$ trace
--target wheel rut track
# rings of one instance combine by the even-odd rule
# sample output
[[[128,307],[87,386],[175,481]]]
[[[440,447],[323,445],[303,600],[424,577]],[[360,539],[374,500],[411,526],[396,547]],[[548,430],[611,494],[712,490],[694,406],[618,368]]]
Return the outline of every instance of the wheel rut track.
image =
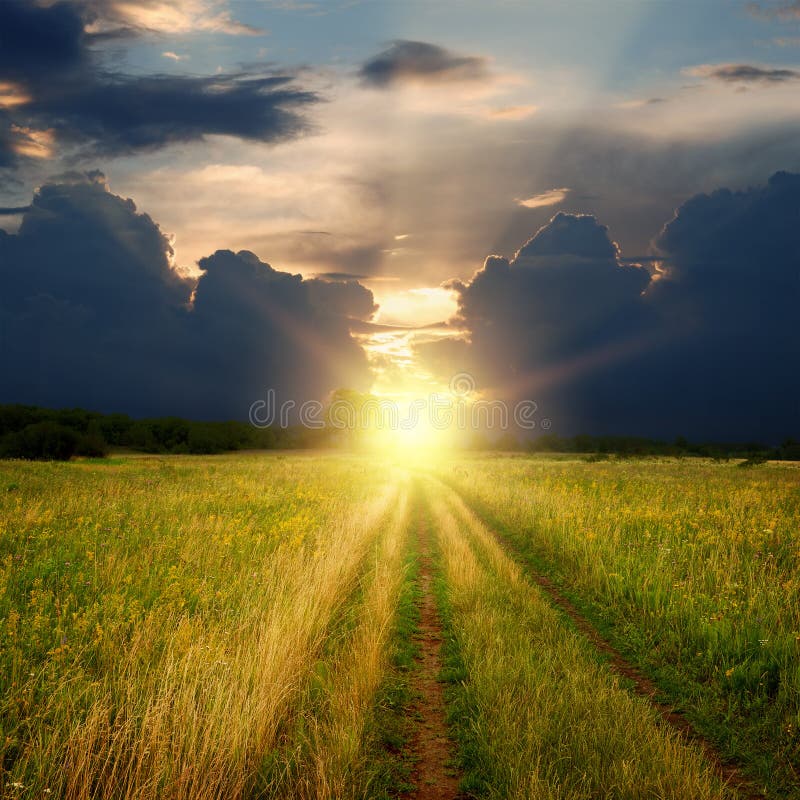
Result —
[[[418,632],[414,636],[418,651],[412,684],[415,699],[409,711],[415,725],[410,745],[410,753],[414,761],[410,777],[415,788],[403,796],[420,800],[460,800],[459,785],[459,774],[455,769],[455,745],[449,737],[446,718],[443,686],[438,677],[442,666],[440,654],[443,636],[442,626],[433,592],[433,569],[431,553],[431,535],[427,522],[420,518],[417,524],[417,541],[419,552],[419,587],[420,591]]]
[[[629,681],[633,692],[646,699],[659,714],[663,721],[682,736],[687,741],[698,747],[720,778],[743,800],[764,800],[765,796],[743,772],[738,764],[724,761],[719,751],[713,743],[697,730],[687,717],[670,705],[658,699],[659,689],[653,681],[622,655],[560,590],[554,582],[531,566],[511,540],[501,533],[470,504],[468,498],[448,482],[440,481],[441,485],[456,494],[479,522],[492,534],[513,561],[521,566],[526,576],[543,591],[551,603],[563,612],[572,622],[578,631],[585,636],[594,648],[606,658],[611,670]]]

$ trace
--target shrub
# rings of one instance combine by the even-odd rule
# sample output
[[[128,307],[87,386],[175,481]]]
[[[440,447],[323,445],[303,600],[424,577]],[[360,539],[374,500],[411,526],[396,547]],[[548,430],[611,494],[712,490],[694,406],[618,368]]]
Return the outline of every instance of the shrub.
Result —
[[[9,458],[18,458],[34,460],[68,460],[78,451],[79,435],[66,426],[46,421],[29,425],[20,431],[15,433],[7,434],[0,443],[0,455]]]
[[[98,458],[105,457],[108,453],[109,449],[107,444],[103,438],[98,434],[90,432],[79,437],[75,453],[77,455],[88,457]]]
[[[754,454],[744,460],[738,464],[738,467],[747,468],[758,466],[762,465],[767,463],[768,459],[764,456],[760,454]]]

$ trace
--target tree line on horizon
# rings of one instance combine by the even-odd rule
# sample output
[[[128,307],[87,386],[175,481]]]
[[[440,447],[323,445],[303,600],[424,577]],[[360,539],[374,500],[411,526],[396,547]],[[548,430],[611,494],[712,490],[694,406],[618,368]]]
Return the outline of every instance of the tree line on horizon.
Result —
[[[312,446],[303,442],[302,431],[274,427],[261,429],[240,421],[195,421],[172,416],[144,419],[136,419],[120,413],[104,414],[78,408],[57,410],[23,405],[0,405],[0,457],[45,460],[67,460],[74,456],[105,457],[112,451],[125,449],[148,453],[177,454],[212,454],[245,449],[279,449]]]
[[[241,421],[196,421],[173,416],[139,419],[118,413],[106,414],[80,409],[49,409],[27,405],[0,405],[0,457],[39,460],[68,460],[74,456],[101,458],[118,449],[157,454],[213,454],[243,450],[303,449],[347,446],[348,440],[341,431],[328,427],[314,431],[300,426],[259,428]],[[721,459],[744,458],[751,465],[767,459],[800,460],[800,442],[788,438],[778,447],[757,442],[729,443],[692,443],[681,436],[670,442],[643,437],[582,435],[564,436],[548,433],[531,440],[521,439],[508,432],[494,438],[483,432],[475,432],[461,444],[465,450],[583,454],[595,461],[611,457],[656,456],[695,456]]]

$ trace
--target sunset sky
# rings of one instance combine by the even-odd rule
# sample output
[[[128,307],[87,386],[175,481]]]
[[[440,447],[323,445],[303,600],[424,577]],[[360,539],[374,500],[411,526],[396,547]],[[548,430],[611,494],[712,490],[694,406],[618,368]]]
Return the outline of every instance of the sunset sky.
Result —
[[[609,2],[353,0],[74,0],[65,3],[2,0],[0,18],[0,226],[0,334],[3,338],[1,401],[194,416],[237,417],[270,385],[300,399],[347,386],[393,395],[445,388],[452,374],[468,371],[486,396],[534,398],[558,430],[773,439],[800,433],[797,312],[800,288],[800,2]]]

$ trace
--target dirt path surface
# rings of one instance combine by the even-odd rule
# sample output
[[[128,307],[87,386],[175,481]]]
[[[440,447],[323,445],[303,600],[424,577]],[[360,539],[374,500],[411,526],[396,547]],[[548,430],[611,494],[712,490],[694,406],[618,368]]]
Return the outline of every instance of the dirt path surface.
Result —
[[[458,796],[459,775],[455,765],[455,746],[448,736],[445,714],[443,687],[437,678],[441,669],[440,650],[442,642],[442,629],[432,589],[432,569],[430,547],[430,532],[424,520],[419,520],[417,531],[420,560],[419,584],[421,593],[419,630],[415,639],[419,649],[416,668],[412,684],[416,699],[409,711],[416,722],[416,731],[411,741],[410,752],[414,762],[411,778],[415,788],[405,796],[421,800],[456,800]]]
[[[560,609],[570,618],[577,629],[588,639],[592,646],[606,657],[612,670],[631,682],[633,691],[647,699],[658,712],[664,721],[679,732],[685,739],[697,746],[722,779],[744,800],[762,800],[765,796],[741,771],[737,765],[724,762],[715,745],[697,731],[689,720],[671,706],[658,700],[659,688],[604,638],[594,626],[558,588],[550,579],[534,570],[527,561],[521,558],[518,550],[508,539],[487,524],[487,527],[513,560],[524,563],[526,573],[545,593],[551,602]],[[466,499],[459,494],[464,503],[469,506]]]

